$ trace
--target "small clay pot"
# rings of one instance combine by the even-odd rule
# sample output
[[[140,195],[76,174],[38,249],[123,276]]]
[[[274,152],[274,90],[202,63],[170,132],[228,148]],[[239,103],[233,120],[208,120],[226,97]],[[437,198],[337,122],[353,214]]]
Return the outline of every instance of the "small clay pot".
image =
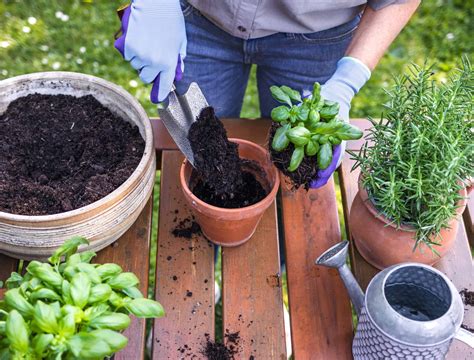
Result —
[[[263,170],[263,174],[254,172],[250,168],[245,171],[251,171],[262,185],[269,192],[267,196],[257,203],[247,207],[231,209],[221,208],[207,204],[194,195],[190,189],[191,176],[193,169],[189,162],[185,160],[181,166],[180,175],[180,181],[185,198],[198,222],[204,235],[213,243],[223,246],[231,247],[240,245],[249,240],[254,233],[259,222],[265,211],[273,202],[277,194],[280,183],[278,170],[272,164],[269,154],[263,147],[248,141],[240,139],[228,139],[238,145],[239,156],[244,159],[252,160],[258,163]]]
[[[441,230],[440,235],[436,241],[442,244],[433,246],[440,255],[435,254],[425,243],[420,243],[414,252],[415,238],[414,228],[402,225],[399,229],[375,208],[359,178],[359,190],[354,200],[350,211],[349,222],[350,229],[359,253],[371,264],[379,269],[383,269],[392,265],[404,262],[415,262],[432,265],[439,261],[444,255],[450,251],[454,244],[458,229],[458,221],[466,206],[466,197],[467,193],[465,187],[460,191],[461,199],[456,210],[457,216],[449,220],[449,228]]]

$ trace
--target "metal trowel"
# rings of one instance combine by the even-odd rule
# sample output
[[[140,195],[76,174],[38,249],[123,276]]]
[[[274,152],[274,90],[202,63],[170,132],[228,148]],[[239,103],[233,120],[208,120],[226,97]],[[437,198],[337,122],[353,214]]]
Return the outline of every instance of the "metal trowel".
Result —
[[[196,82],[192,82],[189,87],[186,93],[182,95],[178,95],[174,86],[168,97],[168,102],[162,109],[158,109],[158,113],[166,128],[178,147],[190,163],[194,166],[194,156],[188,138],[188,132],[193,122],[195,122],[202,109],[208,106],[207,101]]]

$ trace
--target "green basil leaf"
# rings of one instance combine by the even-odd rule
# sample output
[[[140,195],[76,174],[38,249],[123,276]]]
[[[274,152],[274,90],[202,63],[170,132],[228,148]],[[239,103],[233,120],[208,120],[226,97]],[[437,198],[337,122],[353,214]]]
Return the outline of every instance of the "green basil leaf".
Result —
[[[66,256],[66,258],[76,252],[79,246],[89,244],[89,242],[85,237],[75,236],[68,240],[56,250],[52,256],[47,260],[52,264],[59,264],[62,256]]]
[[[97,254],[93,251],[86,251],[79,253],[81,260],[81,262],[86,263],[90,263],[90,262],[96,255]]]
[[[289,104],[287,105],[292,106],[292,103],[290,97],[279,87],[274,85],[270,87],[270,90],[273,98],[279,102]]]
[[[87,303],[90,295],[91,285],[91,281],[89,277],[84,273],[77,273],[73,278],[71,282],[70,291],[72,300],[75,305],[82,309]]]
[[[81,262],[68,267],[64,269],[64,274],[68,279],[72,279],[75,275],[79,273],[83,273],[87,274],[90,279],[92,283],[97,284],[101,283],[101,278],[95,266],[91,264],[87,263],[83,263]]]
[[[278,127],[273,137],[272,144],[272,148],[276,151],[280,152],[286,149],[290,142],[290,141],[287,136],[287,131],[292,127],[288,124],[285,124],[285,125]]]
[[[74,318],[75,323],[81,323],[82,321],[85,317],[85,313],[83,310],[76,306],[67,304],[62,307],[60,311],[61,311],[61,315],[65,317],[69,314],[72,314]]]
[[[109,345],[112,352],[116,352],[124,348],[128,344],[128,339],[123,335],[115,331],[107,329],[100,329],[91,331],[91,334],[105,341]]]
[[[337,138],[339,137],[333,136],[329,136],[328,141],[329,139],[329,142],[333,145],[339,145],[341,143],[341,139]]]
[[[41,280],[46,284],[52,287],[57,288],[61,288],[62,283],[63,279],[61,275],[54,270],[50,265],[46,263],[42,263],[41,265],[37,266],[30,267],[31,262],[27,269],[28,272],[37,277]]]
[[[127,288],[122,291],[124,293],[128,296],[133,299],[142,298],[144,297],[141,291],[136,287],[129,287],[131,288]]]
[[[300,121],[305,122],[308,120],[309,112],[310,112],[308,107],[305,105],[303,105],[299,107],[299,111],[297,115],[297,119]]]
[[[287,86],[281,86],[280,88],[284,93],[288,95],[291,100],[296,103],[298,103],[302,102],[301,95],[299,92]]]
[[[342,127],[337,131],[335,135],[341,140],[354,140],[359,139],[363,136],[363,132],[358,128],[348,123],[343,123]]]
[[[311,95],[312,101],[312,103],[316,105],[317,104],[318,104],[321,98],[320,94],[321,86],[318,82],[315,82],[313,86],[312,97]]]
[[[96,269],[99,275],[103,281],[107,280],[121,273],[122,272],[122,268],[118,265],[113,263],[108,263],[98,266]]]
[[[6,287],[7,289],[11,289],[16,288],[20,286],[23,280],[23,278],[20,274],[16,272],[12,272],[10,276],[5,282]]]
[[[111,295],[112,291],[111,287],[107,284],[99,284],[92,287],[88,301],[89,305],[90,304],[98,302],[104,302],[108,301],[108,300]]]
[[[68,337],[73,335],[76,331],[76,327],[75,314],[71,313],[70,313],[60,319],[59,326],[59,333],[61,336]]]
[[[107,303],[102,303],[97,305],[88,307],[84,312],[84,320],[89,321],[90,321],[95,318],[103,315],[106,313],[110,313],[110,307]]]
[[[165,314],[164,310],[160,303],[150,299],[142,298],[134,299],[127,303],[126,302],[125,308],[131,313],[137,317],[142,318],[158,318],[164,316]]]
[[[34,314],[33,321],[39,329],[40,329],[44,332],[49,333],[57,333],[58,329],[58,326],[55,309],[50,305],[46,304],[39,300],[36,304],[34,308]]]
[[[29,347],[29,332],[28,327],[24,319],[18,311],[12,310],[8,315],[6,320],[5,329],[5,333],[8,340],[10,344],[10,348],[23,354],[27,352]]]
[[[62,295],[63,301],[67,304],[71,304],[72,306],[73,302],[71,296],[70,289],[70,285],[69,281],[65,280],[63,280],[61,290],[62,288]]]
[[[1,336],[5,335],[6,329],[6,321],[0,321],[0,335],[3,335]]]
[[[113,291],[110,296],[109,298],[109,302],[117,309],[123,307],[126,303],[128,298],[128,302],[131,299],[127,297],[123,297],[119,295]]]
[[[290,112],[288,107],[286,106],[279,106],[271,110],[271,119],[277,122],[285,121],[289,118]]]
[[[53,340],[55,335],[51,334],[38,334],[33,338],[32,343],[33,349],[35,353],[38,357],[42,359],[47,357],[47,351],[49,346]]]
[[[306,155],[308,156],[312,156],[316,155],[319,150],[319,143],[312,140],[310,140],[306,146],[305,151]]]
[[[339,104],[335,102],[325,100],[325,101],[324,105],[320,111],[320,117],[324,119],[328,120],[332,119],[338,115],[339,111]]]
[[[296,147],[292,154],[292,156],[290,160],[290,164],[288,168],[288,171],[292,172],[296,170],[298,168],[302,161],[304,157],[304,146],[299,146],[301,147]]]
[[[319,169],[323,170],[325,169],[331,164],[332,160],[332,147],[330,143],[326,143],[321,146],[321,147],[318,153],[318,157],[317,157]]]
[[[335,122],[327,123],[323,122],[319,122],[314,125],[314,126],[311,131],[312,134],[317,134],[321,135],[332,134],[336,133],[336,131],[340,129],[344,124],[343,122]]]
[[[32,303],[39,299],[44,300],[51,300],[62,301],[62,298],[54,291],[50,289],[46,288],[39,288],[31,293],[29,299]]]
[[[139,280],[136,276],[136,275],[130,272],[124,272],[110,279],[107,283],[114,289],[122,290],[131,287],[135,286],[139,284]]]
[[[21,294],[19,289],[15,288],[7,291],[4,296],[5,301],[6,305],[13,309],[17,310],[20,314],[26,318],[30,318],[33,314],[34,310],[33,306],[27,301],[25,297]]]
[[[289,138],[290,142],[294,144],[297,147],[306,145],[310,139],[311,133],[309,130],[304,127],[303,127],[298,126],[291,129],[287,132],[287,137]]]
[[[105,329],[118,330],[124,330],[129,326],[130,322],[130,318],[128,315],[120,313],[109,313],[111,314],[106,314],[96,317],[90,321],[88,325],[93,328]]]
[[[69,349],[74,356],[79,359],[101,359],[112,354],[114,352],[109,344],[106,340],[101,338],[100,335],[92,332],[88,333],[84,332],[80,332],[69,339],[67,344]]]

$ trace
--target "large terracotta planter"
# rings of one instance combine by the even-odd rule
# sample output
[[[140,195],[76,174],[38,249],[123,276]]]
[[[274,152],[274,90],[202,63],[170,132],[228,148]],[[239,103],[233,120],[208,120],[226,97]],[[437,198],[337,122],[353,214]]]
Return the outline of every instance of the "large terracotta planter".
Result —
[[[262,147],[249,141],[238,139],[229,139],[239,145],[239,156],[244,159],[252,160],[258,163],[264,171],[264,174],[257,173],[251,169],[245,169],[252,172],[259,181],[269,192],[267,196],[259,202],[253,205],[242,208],[230,209],[221,208],[207,204],[194,195],[190,189],[194,185],[190,183],[193,168],[186,160],[182,163],[180,174],[180,179],[183,192],[186,200],[201,227],[203,234],[211,241],[216,244],[224,246],[237,246],[242,244],[249,240],[255,231],[260,220],[266,210],[273,202],[276,196],[280,183],[278,171],[273,165],[270,159],[268,152]]]
[[[437,242],[441,242],[440,246],[434,246],[439,255],[434,254],[428,246],[423,243],[419,244],[415,252],[413,249],[415,242],[415,232],[411,227],[403,226],[400,228],[393,224],[384,216],[380,214],[368,197],[367,191],[361,185],[361,181],[359,181],[359,190],[354,200],[350,211],[349,222],[350,229],[359,253],[371,264],[379,269],[383,269],[392,265],[404,262],[415,262],[432,265],[441,259],[444,255],[450,251],[454,244],[457,234],[459,217],[463,212],[466,206],[466,189],[462,189],[460,195],[464,198],[459,201],[457,211],[457,216],[449,221],[449,229],[442,229],[440,234],[442,241],[438,238]]]

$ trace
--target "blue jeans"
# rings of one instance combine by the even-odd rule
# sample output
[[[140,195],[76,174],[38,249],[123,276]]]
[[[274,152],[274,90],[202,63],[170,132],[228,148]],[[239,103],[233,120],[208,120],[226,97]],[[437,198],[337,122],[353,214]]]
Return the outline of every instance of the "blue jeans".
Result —
[[[353,33],[361,18],[358,16],[346,24],[327,30],[309,34],[279,33],[256,39],[244,40],[233,36],[222,30],[206,18],[196,9],[182,1],[188,42],[183,80],[177,83],[177,93],[184,93],[192,82],[198,83],[208,101],[215,109],[219,117],[239,117],[252,63],[257,66],[257,82],[261,113],[261,117],[269,117],[271,109],[277,105],[268,88],[273,85],[287,85],[299,91],[311,90],[314,82],[325,83],[336,70],[336,63],[344,54],[352,38]]]

